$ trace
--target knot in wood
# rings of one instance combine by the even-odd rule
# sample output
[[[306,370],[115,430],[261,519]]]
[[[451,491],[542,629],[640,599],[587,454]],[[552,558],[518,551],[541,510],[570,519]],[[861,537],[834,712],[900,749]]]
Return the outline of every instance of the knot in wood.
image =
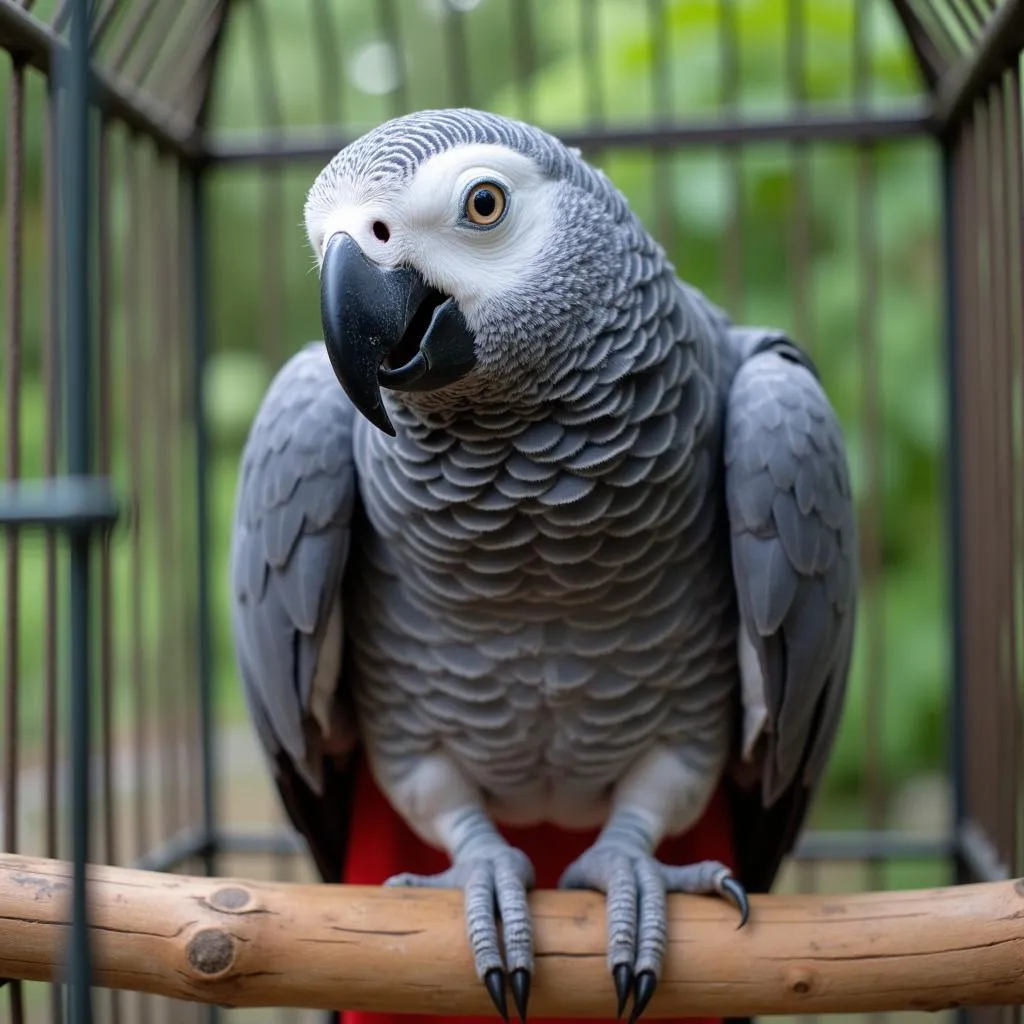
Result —
[[[803,996],[809,995],[813,987],[814,977],[810,970],[802,966],[796,966],[787,971],[786,982],[787,987],[794,995]]]
[[[206,979],[226,972],[233,965],[235,957],[235,942],[229,934],[219,928],[205,928],[195,933],[189,941],[186,948],[186,956],[189,966]]]
[[[250,901],[251,897],[247,890],[238,886],[228,886],[219,889],[212,894],[209,901],[210,905],[217,910],[228,911],[241,911]]]

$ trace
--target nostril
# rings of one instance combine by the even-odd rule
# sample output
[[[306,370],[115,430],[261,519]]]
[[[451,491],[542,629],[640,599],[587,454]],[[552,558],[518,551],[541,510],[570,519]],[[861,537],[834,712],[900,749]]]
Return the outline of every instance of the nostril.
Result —
[[[386,242],[389,240],[390,234],[389,230],[386,224],[378,220],[373,223],[372,230],[376,238],[382,242]]]

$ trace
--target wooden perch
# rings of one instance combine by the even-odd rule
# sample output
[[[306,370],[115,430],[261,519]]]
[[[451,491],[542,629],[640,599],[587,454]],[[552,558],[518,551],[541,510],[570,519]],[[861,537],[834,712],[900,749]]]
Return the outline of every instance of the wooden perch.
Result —
[[[97,985],[233,1006],[278,1006],[493,1015],[493,1009],[473,970],[465,936],[461,893],[453,891],[264,883],[234,879],[193,877],[93,866],[89,886],[95,979]],[[753,898],[750,924],[737,931],[735,911],[720,899],[690,896],[670,896],[669,949],[662,982],[646,1016],[883,1011],[1024,1003],[1024,880],[933,889],[835,896],[774,896]],[[615,999],[606,966],[604,901],[597,893],[544,891],[532,894],[537,950],[531,1016],[613,1017]],[[59,861],[0,854],[0,976],[47,981],[61,968],[69,912],[70,864]]]

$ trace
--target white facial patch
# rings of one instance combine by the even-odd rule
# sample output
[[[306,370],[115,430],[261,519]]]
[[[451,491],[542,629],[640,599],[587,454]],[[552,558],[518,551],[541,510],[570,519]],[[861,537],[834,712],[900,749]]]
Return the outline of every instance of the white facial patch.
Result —
[[[348,233],[371,259],[385,266],[398,266],[406,255],[400,245],[392,244],[392,238],[383,239],[374,234],[374,224],[392,225],[394,220],[394,198],[389,189],[359,189],[357,184],[340,179],[327,193],[322,188],[310,193],[305,210],[305,223],[308,238],[320,266],[327,241],[334,235],[341,232]]]
[[[531,159],[502,145],[470,144],[443,151],[421,165],[410,182],[397,186],[376,182],[361,188],[359,182],[340,182],[329,201],[319,189],[316,201],[307,202],[306,226],[310,241],[320,261],[326,241],[338,231],[347,231],[370,258],[386,266],[405,264],[415,267],[429,284],[454,297],[471,327],[481,304],[516,292],[536,270],[537,261],[553,231],[555,206],[559,183],[548,180]],[[493,182],[505,192],[507,209],[499,224],[482,228],[465,219],[463,205],[470,186],[478,182]],[[374,223],[387,226],[387,242],[374,235]]]

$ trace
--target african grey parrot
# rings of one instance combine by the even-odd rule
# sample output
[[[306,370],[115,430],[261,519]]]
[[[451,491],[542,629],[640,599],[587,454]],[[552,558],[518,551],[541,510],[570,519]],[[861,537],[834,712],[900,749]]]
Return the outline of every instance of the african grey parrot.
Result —
[[[288,812],[327,881],[352,880],[352,856],[377,857],[387,884],[462,888],[475,967],[506,1020],[506,978],[524,1019],[534,958],[527,891],[536,884],[538,851],[507,839],[544,827],[591,836],[556,882],[608,894],[608,963],[621,1014],[631,992],[635,1021],[655,991],[666,943],[665,892],[721,893],[748,915],[746,891],[767,891],[794,840],[833,743],[844,697],[854,631],[856,576],[854,509],[841,429],[809,358],[780,331],[737,327],[696,289],[685,284],[611,182],[572,149],[535,127],[493,114],[460,109],[422,111],[384,123],[342,149],[318,175],[305,200],[305,227],[319,266],[324,340],[301,349],[281,368],[262,401],[244,449],[231,544],[231,606],[235,648],[247,702]],[[725,793],[730,858],[669,865],[654,858],[666,841],[695,829],[719,790]],[[408,837],[388,846],[375,793]]]

